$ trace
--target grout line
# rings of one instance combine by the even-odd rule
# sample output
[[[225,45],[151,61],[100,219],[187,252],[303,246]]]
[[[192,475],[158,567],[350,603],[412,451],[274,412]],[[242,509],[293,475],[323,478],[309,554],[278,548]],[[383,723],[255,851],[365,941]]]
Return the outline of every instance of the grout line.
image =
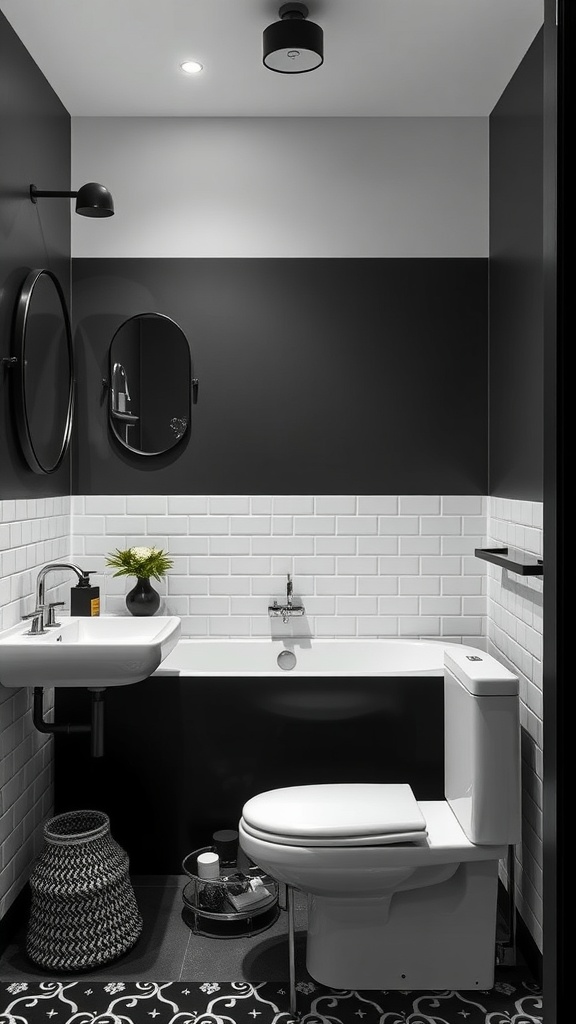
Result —
[[[182,977],[185,963],[186,963],[188,952],[190,945],[192,937],[192,932],[190,928],[186,945],[180,969],[177,981],[182,981],[187,980]]]

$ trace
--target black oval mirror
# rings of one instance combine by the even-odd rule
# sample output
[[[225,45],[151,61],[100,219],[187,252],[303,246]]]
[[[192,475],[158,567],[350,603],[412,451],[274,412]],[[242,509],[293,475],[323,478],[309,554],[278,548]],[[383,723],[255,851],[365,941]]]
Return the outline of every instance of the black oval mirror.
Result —
[[[187,338],[179,326],[166,315],[155,313],[141,313],[123,322],[114,335],[110,346],[109,421],[113,434],[125,448],[142,455],[157,455],[168,451],[183,440],[189,431],[191,408],[191,358]]]
[[[36,269],[29,273],[20,289],[14,323],[13,352],[16,359],[15,370],[14,406],[19,438],[23,453],[31,469],[38,473],[52,473],[60,466],[69,445],[72,425],[74,386],[74,372],[71,327],[64,293],[56,276],[50,270]]]

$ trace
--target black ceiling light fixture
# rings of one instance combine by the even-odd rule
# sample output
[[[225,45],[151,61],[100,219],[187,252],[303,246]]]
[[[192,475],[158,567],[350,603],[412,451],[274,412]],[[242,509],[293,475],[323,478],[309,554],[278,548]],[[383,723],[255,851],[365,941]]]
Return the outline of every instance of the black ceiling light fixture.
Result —
[[[57,197],[62,198],[76,198],[75,213],[89,217],[108,217],[114,215],[114,204],[110,192],[101,184],[94,182],[88,182],[77,191],[52,191],[38,190],[35,185],[30,185],[30,199],[35,204],[39,198]]]
[[[268,69],[285,74],[297,74],[314,70],[323,64],[323,30],[316,24],[307,20],[308,8],[304,3],[286,2],[279,9],[280,20],[268,26],[263,32],[263,63]]]

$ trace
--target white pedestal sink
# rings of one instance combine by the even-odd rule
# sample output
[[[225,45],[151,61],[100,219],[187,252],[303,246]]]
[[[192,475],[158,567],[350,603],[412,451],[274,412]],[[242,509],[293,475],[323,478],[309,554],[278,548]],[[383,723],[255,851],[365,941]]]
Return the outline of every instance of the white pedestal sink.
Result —
[[[148,677],[175,647],[181,632],[180,618],[176,616],[131,617],[125,616],[100,616],[96,617],[62,617],[60,626],[49,628],[44,634],[28,635],[29,622],[22,622],[0,634],[0,683],[6,687],[73,687],[104,688],[135,683]]]

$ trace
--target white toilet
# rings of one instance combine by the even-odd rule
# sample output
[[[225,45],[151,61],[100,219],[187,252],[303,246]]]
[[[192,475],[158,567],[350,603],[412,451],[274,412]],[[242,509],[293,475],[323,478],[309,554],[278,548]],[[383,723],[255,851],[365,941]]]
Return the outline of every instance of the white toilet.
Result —
[[[445,800],[417,802],[408,784],[357,784],[297,786],[263,793],[246,801],[239,826],[240,846],[251,859],[277,879],[308,894],[307,970],[318,982],[329,987],[351,989],[488,989],[494,981],[498,862],[507,855],[507,847],[520,841],[520,772],[518,679],[491,657],[473,648],[452,646],[445,653]]]

